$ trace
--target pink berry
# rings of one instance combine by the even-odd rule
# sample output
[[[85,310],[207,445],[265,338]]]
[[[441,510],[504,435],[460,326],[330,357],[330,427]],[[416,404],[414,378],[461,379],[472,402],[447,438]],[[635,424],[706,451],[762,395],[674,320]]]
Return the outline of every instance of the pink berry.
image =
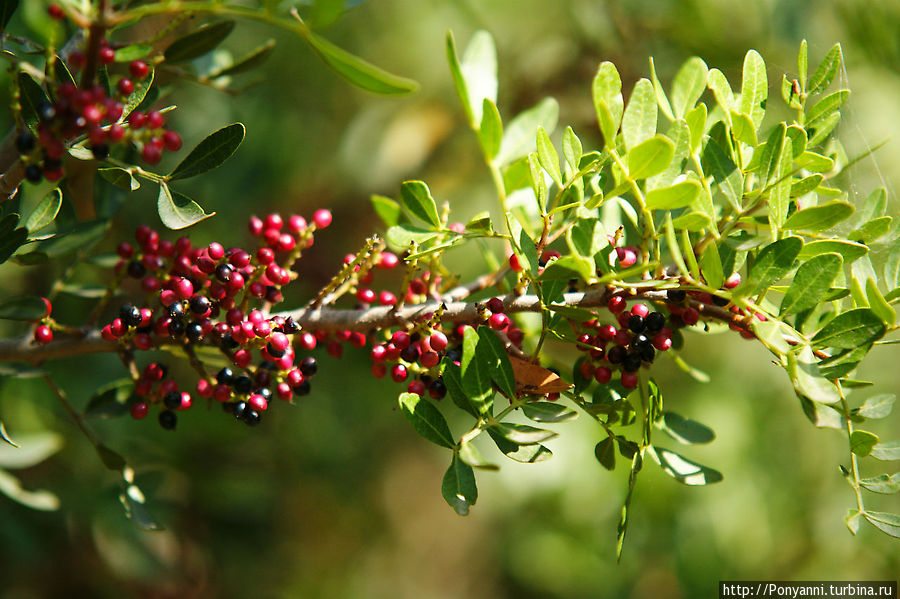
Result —
[[[496,313],[491,315],[488,322],[489,326],[494,330],[501,331],[505,329],[509,326],[510,322],[509,317],[502,313]]]
[[[294,233],[299,233],[303,231],[307,228],[308,224],[306,220],[302,216],[296,215],[291,215],[288,220],[287,224],[288,230]]]
[[[248,405],[257,411],[265,411],[267,408],[267,402],[266,398],[259,394],[252,394],[248,400]]]
[[[193,285],[189,279],[181,278],[176,281],[173,290],[181,300],[189,299],[194,292]]]
[[[626,268],[634,265],[637,261],[637,255],[636,248],[632,247],[617,247],[616,252],[619,266]]]
[[[376,302],[376,296],[375,292],[371,289],[367,288],[361,288],[357,291],[356,296],[358,300],[364,303],[370,304]]]
[[[397,331],[392,334],[391,341],[396,348],[400,350],[406,349],[410,344],[411,340],[409,334],[404,331]]]
[[[741,282],[741,276],[739,273],[735,272],[727,278],[724,284],[724,288],[729,289],[733,289],[737,287]]]
[[[631,315],[638,315],[644,318],[649,314],[649,307],[644,304],[635,304],[631,310]]]
[[[391,269],[396,267],[399,263],[399,259],[396,254],[389,252],[382,252],[378,265],[379,268],[386,269]]]
[[[314,213],[313,217],[313,221],[318,229],[323,229],[327,227],[331,224],[332,220],[332,214],[329,210],[323,209],[319,209]]]
[[[408,376],[408,372],[406,367],[401,364],[395,364],[391,369],[391,377],[395,382],[400,383],[406,380]]]
[[[289,338],[284,333],[276,332],[270,335],[268,339],[268,344],[273,348],[278,351],[286,351],[290,343]]]
[[[252,361],[252,355],[248,350],[244,349],[240,349],[235,352],[233,359],[233,363],[237,366],[241,368],[245,368],[249,366]]]
[[[395,295],[389,291],[383,289],[379,294],[378,300],[380,305],[384,306],[393,305],[397,304],[397,299]]]

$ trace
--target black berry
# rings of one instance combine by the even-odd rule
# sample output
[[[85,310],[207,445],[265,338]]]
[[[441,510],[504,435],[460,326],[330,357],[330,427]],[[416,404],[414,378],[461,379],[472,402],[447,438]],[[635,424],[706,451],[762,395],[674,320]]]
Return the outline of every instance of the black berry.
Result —
[[[247,411],[248,407],[247,402],[241,401],[235,404],[233,409],[233,413],[235,417],[239,420],[243,420]]]
[[[644,330],[646,326],[643,317],[638,314],[632,314],[628,320],[628,329],[635,333],[640,333]]]
[[[612,346],[607,352],[607,360],[612,364],[618,364],[622,363],[626,356],[626,351],[624,347],[620,346]]]
[[[250,409],[245,412],[244,419],[248,426],[255,426],[259,424],[261,420],[261,415],[256,410]]]
[[[300,365],[300,369],[302,373],[306,376],[311,376],[317,373],[317,363],[315,358],[311,356],[307,356],[301,361]]]
[[[230,385],[234,384],[235,378],[234,373],[232,369],[228,367],[224,367],[217,373],[216,377],[217,383],[225,385]]]
[[[664,315],[658,312],[651,312],[645,319],[645,330],[649,333],[654,333],[660,331],[665,324],[666,319]]]
[[[25,177],[29,182],[34,183],[39,183],[43,178],[43,172],[39,165],[31,164],[26,167],[25,172]]]
[[[676,289],[668,289],[667,292],[667,297],[670,302],[678,303],[683,302],[686,298],[686,293],[684,290]]]
[[[636,352],[632,352],[627,354],[622,364],[623,368],[626,372],[635,372],[640,368],[642,360],[640,355]]]
[[[294,388],[293,392],[297,396],[304,396],[309,394],[311,390],[310,382],[305,380],[301,384]]]
[[[119,314],[120,320],[130,327],[135,327],[141,323],[142,317],[140,309],[131,304],[125,304],[120,309]]]
[[[174,430],[176,426],[177,422],[177,417],[175,413],[169,410],[163,410],[159,415],[159,422],[162,427],[167,430]]]
[[[216,267],[215,274],[216,278],[223,282],[227,282],[231,280],[233,273],[233,269],[230,265],[226,264],[222,264]]]
[[[36,147],[36,138],[29,132],[26,131],[19,134],[16,139],[16,147],[20,154],[28,154]]]
[[[91,146],[91,151],[95,159],[99,160],[103,160],[109,156],[109,145],[104,144],[97,145]]]
[[[177,391],[170,391],[164,396],[163,401],[164,405],[168,408],[173,410],[179,408],[181,405],[181,394]]]
[[[196,343],[203,339],[203,327],[199,323],[193,322],[185,326],[185,334],[189,341]]]
[[[146,273],[146,269],[142,262],[135,260],[129,263],[127,267],[127,273],[130,277],[135,278],[142,278]]]
[[[242,375],[233,380],[233,384],[234,388],[238,393],[245,394],[250,392],[253,386],[253,382],[248,375]]]
[[[189,299],[189,305],[190,311],[197,315],[203,315],[211,308],[211,302],[207,297],[202,295],[195,295]]]

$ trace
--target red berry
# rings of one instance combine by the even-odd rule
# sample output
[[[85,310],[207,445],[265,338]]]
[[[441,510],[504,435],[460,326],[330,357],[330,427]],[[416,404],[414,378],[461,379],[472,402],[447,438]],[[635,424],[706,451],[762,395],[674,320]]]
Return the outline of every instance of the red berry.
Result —
[[[264,227],[267,229],[274,229],[279,232],[283,227],[284,223],[283,219],[280,214],[276,213],[270,213],[266,218],[264,222]]]
[[[626,268],[634,265],[637,261],[637,252],[635,247],[617,247],[616,252],[619,266]]]
[[[35,329],[34,334],[34,338],[36,342],[42,344],[46,344],[53,340],[53,334],[52,330],[49,326],[45,325],[40,325]]]
[[[603,366],[599,366],[593,371],[593,376],[598,383],[605,384],[609,382],[612,375],[612,371],[608,368]]]
[[[151,111],[146,114],[147,119],[146,124],[149,129],[157,129],[163,126],[165,121],[164,117],[160,112],[156,111]]]
[[[45,308],[45,317],[49,317],[52,311],[52,305],[50,301],[46,298],[44,297],[39,298],[41,299],[44,304]]]
[[[638,374],[635,372],[623,372],[621,375],[621,382],[623,386],[627,389],[632,389],[637,387],[638,381]]]
[[[372,374],[375,378],[380,379],[385,376],[387,371],[386,366],[382,363],[377,363],[372,365],[371,370]]]
[[[130,410],[131,414],[134,419],[138,420],[142,419],[147,416],[149,409],[149,405],[145,402],[141,401],[136,403],[132,405]]]
[[[401,350],[406,349],[410,344],[411,340],[409,334],[404,331],[397,331],[393,333],[391,338],[391,342],[397,349]]]
[[[426,351],[421,354],[419,361],[422,365],[427,368],[431,368],[437,365],[440,361],[440,357],[438,353],[434,351]]]
[[[193,285],[190,280],[183,278],[179,278],[175,283],[173,291],[175,292],[180,299],[185,300],[189,298],[193,295],[194,291]]]
[[[408,373],[407,369],[404,365],[400,364],[395,364],[391,369],[391,377],[395,382],[399,383],[404,381],[408,378]]]
[[[65,18],[65,14],[62,8],[57,3],[53,3],[48,6],[47,11],[48,15],[52,18],[57,20],[61,20]]]
[[[246,368],[252,361],[252,355],[248,350],[244,349],[240,349],[236,351],[233,357],[233,363],[237,366],[242,368]]]
[[[280,351],[285,351],[290,344],[289,338],[284,333],[276,332],[270,335],[268,339],[268,344],[272,346],[275,350]]]
[[[511,269],[516,272],[520,272],[522,269],[522,267],[518,257],[516,254],[511,254],[508,259],[508,262]]]
[[[101,330],[101,337],[105,340],[110,341],[114,341],[118,338],[112,333],[110,325],[105,325]]]
[[[614,296],[610,298],[607,304],[608,309],[614,314],[618,314],[622,312],[625,308],[627,303],[624,297],[620,296]]]
[[[288,220],[287,224],[288,230],[294,233],[299,233],[305,230],[308,225],[306,220],[302,216],[296,215],[291,215]]]
[[[357,299],[362,302],[369,304],[376,302],[376,296],[375,292],[371,289],[367,288],[360,288],[356,294]]]
[[[327,227],[331,224],[332,220],[332,214],[329,210],[323,209],[319,209],[314,213],[313,217],[313,221],[317,227],[317,228],[322,229]]]
[[[149,164],[157,164],[161,160],[162,154],[161,150],[156,146],[150,143],[146,143],[142,149],[141,153],[143,160]]]
[[[317,344],[317,340],[315,335],[309,332],[303,332],[299,337],[299,344],[301,348],[307,350],[314,350]]]
[[[110,64],[114,62],[115,58],[115,52],[112,48],[104,47],[100,49],[99,55],[99,59],[102,64]]]
[[[444,333],[439,331],[435,331],[428,339],[429,345],[431,349],[437,352],[441,352],[447,347],[448,341],[447,337]]]
[[[524,333],[521,329],[515,328],[512,325],[506,332],[507,336],[512,343],[520,347],[524,339]]]
[[[130,114],[128,118],[128,123],[131,129],[140,129],[146,124],[147,120],[146,114],[141,112],[136,111]]]
[[[635,304],[631,310],[631,315],[638,315],[645,319],[649,313],[649,307],[644,304]]]
[[[153,344],[152,340],[149,334],[145,333],[137,333],[134,338],[134,344],[137,349],[144,351],[146,351],[152,348]]]
[[[385,306],[390,305],[394,305],[397,303],[397,299],[395,295],[388,291],[384,290],[379,293],[379,304]]]
[[[413,380],[409,385],[407,390],[409,393],[413,393],[422,396],[425,394],[426,388],[424,384],[421,380]]]
[[[332,340],[327,343],[326,350],[332,357],[340,359],[342,357],[343,351],[343,346],[338,340]]]
[[[86,57],[84,53],[76,50],[69,54],[68,61],[68,65],[74,70],[79,70],[85,65],[86,61]]]
[[[257,250],[257,259],[260,264],[264,265],[268,265],[272,264],[275,258],[274,251],[270,248],[264,247]]]
[[[663,332],[660,332],[655,335],[652,340],[653,345],[657,350],[662,351],[666,351],[672,347],[672,340],[670,335]]]
[[[201,379],[197,381],[196,389],[199,396],[208,398],[213,396],[214,392],[214,387],[209,380],[205,379]]]
[[[129,70],[132,76],[136,79],[142,79],[146,77],[149,73],[149,68],[146,62],[138,60],[134,60],[129,65]]]
[[[508,327],[510,323],[509,317],[502,313],[494,313],[489,319],[488,323],[491,328],[498,331],[502,331]]]
[[[504,312],[504,308],[503,301],[497,297],[492,297],[487,302],[487,308],[493,313],[500,313]]]
[[[127,96],[133,93],[134,89],[134,85],[132,81],[126,78],[123,78],[118,81],[117,85],[117,89],[120,94],[124,96]]]
[[[378,267],[384,269],[392,269],[396,267],[399,263],[399,259],[397,255],[391,252],[385,252],[387,251],[381,253],[380,259],[378,263]]]
[[[615,327],[612,325],[604,325],[600,327],[599,326],[597,336],[600,340],[605,341],[612,341],[615,337],[617,332]]]
[[[107,132],[107,136],[110,141],[115,143],[120,141],[124,137],[125,131],[124,127],[114,124],[108,128]]]
[[[180,150],[183,144],[181,136],[175,131],[168,130],[163,133],[162,139],[164,147],[167,151],[174,152]]]
[[[695,325],[699,320],[699,314],[695,308],[691,307],[686,309],[682,312],[681,317],[684,323],[689,326]]]
[[[741,281],[741,275],[738,273],[734,273],[729,276],[726,280],[724,284],[724,289],[733,289],[739,285]]]
[[[383,345],[374,345],[370,351],[370,356],[373,362],[383,362],[386,357],[386,347]]]

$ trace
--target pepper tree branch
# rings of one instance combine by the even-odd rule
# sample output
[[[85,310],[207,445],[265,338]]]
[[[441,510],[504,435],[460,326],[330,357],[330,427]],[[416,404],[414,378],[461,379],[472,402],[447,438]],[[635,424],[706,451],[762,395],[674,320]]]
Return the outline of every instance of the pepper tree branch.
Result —
[[[380,306],[362,310],[327,308],[304,308],[272,314],[292,318],[303,330],[321,330],[331,332],[346,330],[366,332],[376,329],[396,326],[423,320],[432,316],[440,307],[444,308],[440,317],[443,322],[479,322],[483,307],[480,302],[469,302],[460,300],[485,283],[479,278],[470,285],[457,288],[440,298],[392,311],[392,306]],[[98,330],[91,330],[80,336],[61,337],[45,345],[36,345],[31,334],[26,334],[18,338],[0,341],[0,362],[23,362],[38,364],[45,360],[97,353],[119,352],[120,342],[103,340]],[[642,299],[657,302],[666,302],[666,292],[658,290],[641,290],[634,292],[611,286],[581,292],[565,293],[559,304],[572,308],[588,308],[605,307],[610,297],[618,293],[625,293],[632,299]],[[706,317],[716,320],[746,326],[747,317],[735,314],[723,308],[690,300],[690,304]],[[504,299],[505,313],[540,312],[542,304],[537,295],[524,295],[516,297],[510,295]],[[160,350],[170,346],[183,346],[179,340],[159,344]],[[204,344],[215,345],[215,340],[207,339]]]

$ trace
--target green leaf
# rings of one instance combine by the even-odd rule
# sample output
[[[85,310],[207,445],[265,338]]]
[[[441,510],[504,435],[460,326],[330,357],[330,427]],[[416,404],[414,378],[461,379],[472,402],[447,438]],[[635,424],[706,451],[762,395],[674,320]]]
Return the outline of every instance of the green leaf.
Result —
[[[209,135],[194,148],[175,168],[166,178],[169,181],[193,177],[218,167],[228,159],[237,149],[245,137],[245,126],[240,123],[233,123]]]
[[[792,150],[792,141],[786,138],[783,143],[776,173],[776,181],[770,191],[768,200],[769,208],[769,222],[773,229],[773,237],[777,237],[777,231],[784,223],[787,218],[790,202],[790,195],[792,183],[791,171],[793,159]]]
[[[803,178],[799,180],[792,180],[791,189],[790,193],[792,197],[800,197],[816,189],[822,182],[824,180],[824,176],[820,173],[816,173]]]
[[[671,215],[671,212],[665,212],[665,231],[667,246],[671,255],[673,260],[681,273],[686,276],[689,272],[678,244]]]
[[[567,172],[574,174],[579,170],[579,166],[583,151],[582,143],[571,127],[568,125],[563,135],[563,154],[568,168]]]
[[[604,138],[604,143],[607,148],[614,148],[616,134],[620,125],[623,113],[624,103],[621,91],[621,79],[615,66],[611,62],[605,61],[599,65],[598,70],[592,82],[592,97],[600,128]]]
[[[392,226],[385,232],[385,239],[389,247],[395,251],[401,252],[409,249],[410,243],[413,241],[421,245],[441,235],[432,230],[428,230],[413,226],[404,224],[394,226]]]
[[[716,102],[723,110],[726,115],[730,114],[735,102],[734,94],[724,74],[717,67],[709,70],[707,77],[707,85],[714,95]]]
[[[723,477],[720,472],[697,463],[669,450],[654,445],[647,448],[647,452],[661,467],[665,473],[686,485],[692,486],[712,484],[721,481]]]
[[[511,120],[504,130],[501,145],[495,160],[496,164],[506,165],[535,150],[535,132],[539,126],[548,131],[553,131],[557,124],[559,109],[557,101],[552,98],[545,98],[532,107],[524,111]]]
[[[476,350],[478,354],[477,359],[483,362],[491,374],[490,376],[507,398],[515,398],[515,379],[509,357],[505,348],[497,333],[488,327],[481,326],[477,328],[478,341]]]
[[[536,276],[539,267],[536,244],[528,235],[524,229],[522,229],[519,236],[519,246],[520,252],[515,252],[521,261],[522,266],[529,272]]]
[[[870,307],[877,316],[882,319],[886,325],[891,326],[895,323],[897,315],[895,310],[885,299],[878,289],[874,278],[870,278],[866,280],[866,297]]]
[[[791,140],[793,157],[795,159],[802,155],[805,152],[808,141],[807,135],[805,129],[795,124],[792,124],[785,129],[786,137]]]
[[[479,416],[477,408],[473,404],[463,388],[459,366],[445,357],[442,359],[443,375],[443,379],[447,388],[448,394],[455,405],[462,410],[477,418]]]
[[[38,432],[40,433],[24,434],[19,437],[18,444],[13,444],[6,438],[8,445],[0,445],[0,468],[13,470],[29,468],[38,465],[60,450],[64,442],[60,435],[50,432]]]
[[[676,118],[683,118],[694,106],[706,88],[709,70],[705,62],[698,57],[691,57],[679,69],[674,79],[671,94],[671,100],[672,109]]]
[[[854,430],[850,436],[850,446],[852,453],[864,458],[871,453],[872,449],[879,441],[878,436],[870,432],[862,430]]]
[[[871,492],[882,494],[892,494],[900,491],[900,472],[891,475],[883,474],[868,478],[864,478],[859,481],[861,486]]]
[[[243,73],[253,69],[263,64],[269,57],[273,51],[276,44],[275,39],[270,39],[264,44],[258,47],[234,62],[230,66],[218,70],[209,75],[209,78],[215,78]]]
[[[748,115],[731,110],[730,117],[732,124],[732,132],[735,139],[749,146],[756,146],[758,142],[755,125]]]
[[[608,246],[608,241],[602,223],[597,218],[581,218],[576,220],[575,224],[571,227],[567,236],[567,241],[571,241],[571,248],[573,252],[585,257],[592,258],[604,248]]]
[[[42,241],[35,246],[36,250],[31,254],[41,254],[50,258],[57,258],[77,250],[86,251],[103,238],[110,224],[109,221],[98,219],[99,220],[79,222],[70,227],[59,231],[52,237]]]
[[[704,444],[712,442],[715,438],[715,434],[713,430],[706,426],[694,420],[686,418],[674,412],[664,411],[660,419],[653,423],[675,440],[683,444],[691,445],[694,444]]]
[[[668,99],[662,86],[658,79],[653,58],[651,56],[649,60],[650,65],[651,79],[657,104],[668,120],[673,121],[676,119]]]
[[[46,490],[28,491],[22,488],[21,483],[18,478],[5,471],[0,470],[0,493],[2,493],[11,499],[27,507],[38,510],[47,511],[56,511],[59,507],[59,500],[56,495]]]
[[[798,256],[798,260],[807,260],[814,256],[829,253],[836,253],[841,255],[845,264],[849,264],[868,253],[868,247],[863,244],[840,240],[820,240],[810,242],[805,244]]]
[[[540,214],[545,214],[548,193],[543,171],[540,166],[540,160],[537,154],[532,151],[527,157],[529,172],[530,183],[534,192],[538,208]]]
[[[125,511],[126,516],[137,528],[148,531],[158,531],[165,530],[163,526],[157,522],[147,509],[145,496],[139,487],[134,484],[128,484],[124,490],[119,495],[119,499]]]
[[[474,468],[492,471],[500,470],[497,465],[487,462],[472,442],[468,441],[462,441],[457,452],[460,459],[466,464]]]
[[[19,4],[19,0],[3,0],[0,3],[0,33],[4,32],[9,21],[15,12]]]
[[[507,440],[500,434],[496,431],[489,428],[486,430],[500,451],[507,457],[515,461],[522,463],[535,463],[550,459],[553,455],[551,451],[545,446],[540,444],[526,445],[518,445]]]
[[[148,56],[153,51],[153,47],[148,44],[133,44],[122,47],[115,50],[115,62],[129,62],[142,59]]]
[[[501,118],[498,109],[491,99],[485,97],[484,101],[481,121],[478,130],[478,136],[484,155],[489,159],[494,159],[499,151],[503,135],[503,130]]]
[[[888,216],[883,216],[868,221],[848,235],[848,239],[852,241],[858,241],[864,243],[871,242],[885,235],[889,232],[892,221],[892,217]]]
[[[401,410],[420,435],[426,439],[438,445],[453,449],[455,445],[449,426],[441,413],[435,406],[415,393],[401,393],[398,399]]]
[[[134,393],[134,383],[131,379],[125,378],[116,380],[99,388],[89,400],[84,410],[84,416],[91,417],[111,418],[125,415],[129,410],[128,401]]]
[[[860,222],[866,222],[872,219],[886,215],[887,205],[887,193],[885,187],[881,187],[874,190],[865,200],[862,208],[859,213]]]
[[[533,445],[542,443],[557,436],[555,432],[520,424],[500,422],[487,427],[487,429],[492,435],[496,435],[508,442],[515,445]]]
[[[834,92],[824,97],[811,107],[806,114],[806,123],[811,124],[818,120],[829,116],[841,106],[847,99],[851,92],[845,89]]]
[[[121,455],[102,444],[96,444],[94,447],[101,461],[108,470],[115,472],[121,472],[127,465],[124,459]]]
[[[837,74],[843,63],[842,51],[839,42],[831,48],[817,68],[810,79],[807,89],[807,94],[814,94],[825,90],[830,84]]]
[[[123,113],[118,122],[124,122],[130,114],[140,106],[147,99],[153,84],[155,75],[155,70],[151,67],[147,76],[142,80],[134,81],[134,91],[124,100]]]
[[[703,151],[701,158],[704,171],[712,175],[720,190],[736,211],[740,211],[743,195],[743,174],[731,158],[721,147],[716,140],[710,138]]]
[[[761,292],[782,278],[791,270],[803,244],[802,238],[796,237],[789,237],[770,244],[761,250],[749,271],[748,280],[740,286],[749,296]]]
[[[487,31],[479,30],[474,33],[466,49],[462,62],[458,60],[452,33],[447,31],[447,54],[457,91],[471,127],[476,130],[483,120],[482,109],[484,100],[488,99],[495,104],[497,100],[497,62],[495,45],[492,37]]]
[[[790,377],[797,395],[817,403],[826,404],[834,404],[840,400],[840,395],[835,385],[829,380],[824,377],[820,370],[810,346],[804,345],[797,351],[789,352],[786,357],[787,361],[786,369]]]
[[[706,126],[707,110],[706,105],[701,103],[685,115],[685,122],[689,129],[690,134],[689,139],[690,152],[694,152],[700,145],[706,130]]]
[[[24,227],[31,233],[41,230],[53,222],[59,212],[62,202],[62,194],[59,188],[55,188],[45,195],[24,222]]]
[[[639,79],[635,85],[628,103],[624,111],[622,122],[622,132],[626,150],[630,150],[634,147],[650,138],[656,134],[658,112],[653,87],[650,81],[646,79]]]
[[[548,264],[539,278],[540,281],[556,281],[558,280],[567,281],[573,278],[579,278],[588,283],[595,275],[595,262],[590,258],[583,256],[570,255],[558,259]]]
[[[183,62],[197,58],[215,49],[231,32],[235,25],[235,21],[227,20],[205,25],[190,33],[176,40],[165,49],[164,56],[166,62],[173,63]]]
[[[819,120],[807,126],[807,130],[809,138],[808,146],[814,147],[823,143],[833,131],[839,123],[841,119],[841,113],[836,111],[830,114],[829,116]]]
[[[446,501],[459,515],[464,516],[468,514],[470,506],[475,504],[477,499],[477,489],[473,469],[466,464],[454,453],[451,463],[442,480],[442,495]]]
[[[401,213],[399,203],[392,199],[381,195],[374,194],[369,198],[375,212],[387,227],[392,227],[398,224]]]
[[[34,322],[39,320],[45,316],[46,312],[46,306],[41,298],[33,296],[21,296],[0,302],[0,319],[9,320],[17,320]]]
[[[169,229],[178,230],[189,227],[215,215],[215,212],[207,213],[195,202],[186,196],[178,192],[172,192],[166,184],[161,184],[157,204],[158,214],[163,224]]]
[[[597,460],[606,470],[613,471],[615,467],[616,445],[612,437],[607,437],[596,444],[595,447],[594,453]]]
[[[812,344],[816,347],[831,347],[839,349],[851,349],[868,344],[881,337],[885,331],[885,323],[870,308],[858,308],[841,313],[825,325],[812,339]]]
[[[900,441],[890,441],[892,442],[880,443],[873,447],[870,455],[875,458],[883,461],[896,460],[900,460]]]
[[[696,199],[700,192],[701,186],[699,182],[695,180],[689,179],[670,186],[657,188],[650,190],[646,195],[645,201],[647,209],[654,210],[659,209],[672,210],[688,206]]]
[[[797,230],[820,231],[829,229],[850,217],[855,210],[854,206],[848,203],[839,201],[833,201],[826,204],[805,208],[793,213],[783,224],[783,229]]]
[[[833,159],[814,152],[804,151],[799,157],[795,159],[795,167],[804,168],[811,172],[818,173],[827,173],[834,169],[835,164]]]
[[[845,517],[845,523],[850,531],[854,536],[858,533],[859,527],[859,520],[861,514],[859,510],[848,510],[848,511]]]
[[[721,287],[724,281],[724,276],[723,269],[717,245],[712,242],[704,251],[700,258],[699,264],[702,272],[703,277],[710,286],[717,289]]]
[[[465,226],[466,232],[472,234],[491,234],[493,230],[489,212],[485,211],[475,214]]]
[[[48,98],[40,84],[30,75],[20,70],[17,77],[19,89],[19,101],[21,108],[21,115],[25,123],[29,127],[34,127],[39,121],[38,112],[41,105],[49,102]]]
[[[437,211],[437,207],[428,187],[424,182],[416,180],[403,182],[401,186],[401,201],[404,207],[417,217],[430,224],[435,228],[440,228],[440,220]]]
[[[493,406],[493,395],[491,369],[491,357],[492,349],[486,353],[482,353],[482,346],[479,342],[481,338],[478,332],[472,327],[466,327],[463,336],[463,351],[460,363],[460,371],[462,387],[469,400],[478,410],[481,415],[491,414]]]
[[[782,301],[780,309],[780,315],[798,313],[814,307],[819,304],[830,289],[832,282],[841,270],[842,260],[839,254],[831,253],[818,255],[803,263],[798,269]]]
[[[98,174],[105,180],[117,187],[126,191],[134,191],[140,188],[140,183],[138,179],[134,177],[130,169],[126,169],[117,167],[111,167],[109,168],[102,168],[98,169]]]
[[[551,177],[558,187],[562,187],[562,176],[559,164],[559,157],[547,133],[544,128],[539,126],[537,130],[536,143],[537,153],[540,163],[543,168]]]
[[[634,180],[644,179],[660,173],[668,167],[672,160],[674,152],[674,143],[663,135],[656,135],[634,146],[627,154],[627,165],[629,177]]]
[[[578,417],[577,412],[571,409],[557,403],[547,402],[530,402],[523,405],[522,408],[524,415],[533,421],[550,423],[570,421]]]
[[[765,112],[765,106],[767,98],[768,86],[765,63],[759,53],[754,50],[749,50],[746,55],[743,65],[741,94],[739,108],[740,112],[749,116],[757,128],[761,125]]]
[[[891,413],[893,405],[897,397],[893,394],[880,394],[867,399],[861,407],[857,410],[857,414],[866,418],[874,419],[878,419],[886,417]]]
[[[797,62],[798,72],[798,76],[801,88],[805,89],[808,70],[808,48],[806,39],[802,39],[798,53]]]

